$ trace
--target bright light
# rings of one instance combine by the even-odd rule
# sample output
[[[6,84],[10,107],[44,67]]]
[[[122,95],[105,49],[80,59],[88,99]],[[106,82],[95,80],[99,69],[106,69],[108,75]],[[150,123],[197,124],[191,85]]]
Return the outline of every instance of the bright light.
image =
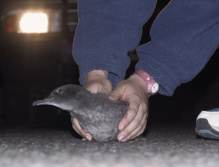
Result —
[[[44,33],[48,32],[48,17],[46,13],[25,13],[22,17],[20,21],[20,27],[21,33]]]

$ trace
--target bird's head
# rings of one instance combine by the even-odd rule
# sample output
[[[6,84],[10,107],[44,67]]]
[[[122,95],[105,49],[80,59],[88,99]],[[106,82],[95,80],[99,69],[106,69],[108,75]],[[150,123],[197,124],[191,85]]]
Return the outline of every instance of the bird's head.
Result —
[[[50,105],[58,107],[64,110],[72,110],[72,106],[74,106],[75,100],[75,96],[78,92],[83,90],[84,88],[80,87],[82,86],[74,85],[66,85],[59,87],[52,91],[50,95],[46,98],[42,100],[38,100],[33,103],[33,106],[46,105]]]

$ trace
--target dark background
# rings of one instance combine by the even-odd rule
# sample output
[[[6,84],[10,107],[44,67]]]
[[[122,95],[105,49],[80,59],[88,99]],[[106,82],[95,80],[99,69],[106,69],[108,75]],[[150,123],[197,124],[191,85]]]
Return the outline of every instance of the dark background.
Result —
[[[3,31],[1,25],[0,44],[0,125],[39,127],[44,127],[71,128],[70,117],[68,113],[50,106],[32,107],[33,100],[41,99],[48,95],[55,88],[62,85],[71,83],[75,84],[79,84],[78,79],[78,68],[71,55],[72,44],[74,32],[68,32],[64,31],[58,35],[41,35],[35,36],[27,35],[8,34]],[[196,118],[200,111],[209,109],[219,107],[219,70],[218,66],[219,62],[219,51],[217,50],[214,54],[205,68],[190,82],[182,85],[176,89],[175,93],[172,97],[168,97],[157,95],[150,98],[150,112],[149,123],[154,122],[164,122],[170,124],[177,122],[181,122],[194,124]],[[169,1],[159,1],[156,9],[150,20],[145,25],[141,44],[150,41],[149,31],[152,23],[158,13]],[[132,52],[132,62],[127,72],[127,76],[133,72],[136,61],[136,57]],[[3,11],[6,6],[8,1],[0,1],[0,11]]]

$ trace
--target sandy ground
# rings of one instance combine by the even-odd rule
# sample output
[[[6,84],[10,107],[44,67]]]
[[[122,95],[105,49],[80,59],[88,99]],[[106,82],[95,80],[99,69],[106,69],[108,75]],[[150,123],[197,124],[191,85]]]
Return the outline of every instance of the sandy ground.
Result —
[[[83,167],[162,167],[196,167],[194,166],[203,167],[216,167],[219,163],[219,141],[213,140],[206,140],[201,138],[197,138],[192,126],[186,126],[168,125],[165,124],[157,126],[151,126],[146,136],[133,141],[125,142],[127,143],[113,142],[104,143],[83,141],[73,136],[70,131],[66,130],[50,129],[43,129],[11,128],[0,128],[0,167]]]

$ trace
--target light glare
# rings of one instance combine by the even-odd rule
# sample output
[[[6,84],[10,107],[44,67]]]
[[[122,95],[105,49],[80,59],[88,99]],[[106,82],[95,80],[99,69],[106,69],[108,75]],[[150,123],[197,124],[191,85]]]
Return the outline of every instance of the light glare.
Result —
[[[48,17],[46,13],[25,13],[21,19],[20,22],[20,29],[22,33],[44,33],[48,32]]]

